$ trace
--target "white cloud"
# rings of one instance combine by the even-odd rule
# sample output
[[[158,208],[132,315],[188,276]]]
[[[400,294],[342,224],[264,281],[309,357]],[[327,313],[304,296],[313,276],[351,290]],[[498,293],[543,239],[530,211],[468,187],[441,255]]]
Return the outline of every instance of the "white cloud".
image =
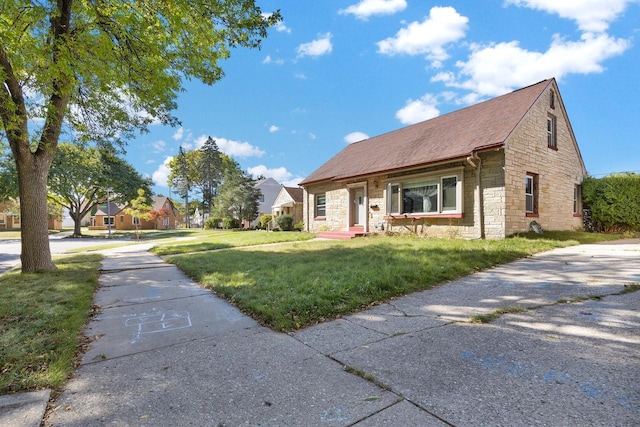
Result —
[[[285,21],[279,21],[276,25],[275,27],[276,31],[280,32],[291,33],[291,29],[286,26],[284,22]],[[272,13],[262,13],[262,17],[266,19],[268,19],[271,15],[272,17]]]
[[[157,153],[165,151],[166,147],[166,142],[162,140],[158,140],[151,144],[155,152]]]
[[[270,56],[272,55],[267,55],[263,61],[261,62],[264,64],[270,64],[283,65],[285,61],[281,59],[274,59]]]
[[[350,144],[370,138],[368,137],[370,136],[362,132],[352,132],[345,136],[344,139],[348,144]]]
[[[301,80],[306,80],[307,78],[307,76],[305,74],[301,73],[297,73],[293,75],[295,76],[294,77]]]
[[[275,125],[271,125],[269,128],[269,132],[272,133],[278,132],[280,129],[279,127]]]
[[[376,15],[391,15],[404,10],[407,6],[406,0],[362,0],[358,3],[350,6],[345,9],[339,10],[339,14],[353,14],[357,19],[366,20],[371,16]]]
[[[333,46],[331,42],[332,33],[327,33],[323,35],[319,35],[319,38],[310,42],[299,45],[297,49],[297,57],[300,58],[306,56],[311,56],[315,57],[331,53]]]
[[[152,175],[152,180],[155,185],[169,188],[168,179],[170,172],[169,164],[173,157],[171,156],[167,156],[164,161]]]
[[[258,147],[252,145],[248,142],[243,142],[231,140],[214,136],[211,137],[216,143],[220,151],[230,156],[245,158],[248,157],[260,157],[266,153]],[[196,139],[195,142],[196,148],[201,148],[209,137],[206,135],[202,135]]]
[[[288,172],[286,168],[282,167],[271,169],[262,164],[257,166],[248,168],[247,172],[255,178],[262,175],[268,178],[272,178],[274,179],[283,185],[288,186],[297,186],[299,182],[303,181],[303,177],[296,176],[294,177],[292,173]]]
[[[173,136],[173,139],[177,141],[178,140],[179,140],[183,137],[184,131],[183,127],[181,127],[177,129]]]
[[[469,19],[461,15],[452,7],[432,7],[429,16],[425,18],[423,22],[413,22],[398,31],[396,35],[381,41],[377,43],[379,53],[390,55],[400,54],[417,55],[426,55],[434,67],[441,67],[441,62],[448,58],[445,48],[447,44],[454,42],[464,37]]]
[[[572,0],[568,1],[548,0],[506,0],[506,4],[512,4],[516,6],[539,10],[552,14],[556,14],[562,18],[573,20],[577,23],[579,28],[585,32],[603,32],[607,30],[610,23],[614,21],[623,13],[627,6],[638,0]]]
[[[291,32],[291,29],[287,27],[284,23],[285,22],[280,22],[276,27],[276,31],[280,32],[284,32],[288,34],[292,33]]]
[[[579,41],[567,41],[556,35],[546,52],[529,51],[521,47],[517,41],[490,44],[485,46],[477,45],[472,46],[472,52],[466,62],[459,61],[456,65],[460,71],[458,76],[448,73],[439,74],[431,80],[444,82],[447,86],[465,89],[481,96],[496,96],[541,80],[552,77],[559,79],[568,74],[587,74],[603,72],[604,67],[600,64],[611,57],[621,54],[630,47],[630,41],[623,39],[617,39],[605,34],[584,33]]]
[[[396,112],[396,118],[402,123],[408,125],[413,124],[439,116],[440,112],[437,107],[438,104],[437,97],[431,94],[426,94],[418,100],[408,100],[405,106]]]

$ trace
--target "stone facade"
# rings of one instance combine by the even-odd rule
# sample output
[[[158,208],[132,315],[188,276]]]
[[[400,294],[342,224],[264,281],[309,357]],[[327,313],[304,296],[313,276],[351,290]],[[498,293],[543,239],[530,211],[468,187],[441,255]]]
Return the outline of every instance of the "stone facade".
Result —
[[[505,146],[505,192],[506,222],[504,234],[508,235],[528,230],[530,222],[536,220],[544,230],[573,230],[582,228],[581,207],[574,213],[574,187],[581,185],[586,173],[563,105],[556,88],[552,87],[544,93],[540,101],[533,106],[524,122],[518,128]],[[537,213],[527,215],[525,211],[525,178],[528,173],[538,177],[537,200]],[[549,148],[547,142],[547,117],[555,117],[557,148]],[[551,99],[553,95],[554,100],[552,108]]]

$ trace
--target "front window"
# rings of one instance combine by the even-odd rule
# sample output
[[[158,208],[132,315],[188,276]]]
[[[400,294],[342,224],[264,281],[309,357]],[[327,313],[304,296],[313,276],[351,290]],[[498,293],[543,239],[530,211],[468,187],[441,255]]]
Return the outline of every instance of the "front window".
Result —
[[[527,174],[525,181],[525,209],[526,213],[531,214],[537,214],[538,208],[537,194],[538,184],[538,176],[534,174]]]
[[[103,225],[107,226],[108,225],[114,225],[114,217],[105,217],[107,216],[103,217]]]
[[[134,225],[139,225],[140,223],[140,218],[135,216],[132,219],[133,226]]]
[[[316,196],[315,201],[316,201],[315,208],[315,216],[318,217],[325,217],[326,215],[326,195],[324,194],[320,194]]]
[[[581,212],[582,199],[581,190],[581,185],[577,184],[574,187],[574,194],[573,213],[576,214],[580,214]]]
[[[461,195],[462,191],[462,183],[461,178],[457,175],[450,176],[441,176],[427,177],[421,180],[413,180],[405,182],[388,184],[387,189],[387,214],[428,214],[451,213],[462,213]]]

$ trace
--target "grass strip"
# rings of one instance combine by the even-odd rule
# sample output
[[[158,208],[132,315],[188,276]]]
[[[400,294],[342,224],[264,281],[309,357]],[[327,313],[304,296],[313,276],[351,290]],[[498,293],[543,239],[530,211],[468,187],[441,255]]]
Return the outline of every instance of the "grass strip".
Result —
[[[57,271],[22,274],[18,272],[9,272],[0,276],[0,393],[4,393],[38,389],[48,387],[57,389],[65,382],[73,370],[81,339],[82,330],[91,312],[93,294],[97,287],[101,256],[97,254],[72,256],[56,259]]]
[[[578,244],[576,240],[560,241],[540,239],[513,238],[501,240],[482,240],[426,239],[409,236],[378,236],[347,241],[317,241],[204,253],[199,253],[170,257],[168,261],[176,264],[188,275],[216,292],[265,325],[280,331],[293,330],[345,314],[355,312],[398,296],[425,289],[490,267],[554,248]]]
[[[269,232],[252,230],[250,231],[204,231],[192,240],[180,243],[170,243],[157,245],[150,250],[155,254],[161,256],[165,255],[180,254],[238,247],[287,242],[303,241],[312,239],[316,236],[310,233],[290,232]]]

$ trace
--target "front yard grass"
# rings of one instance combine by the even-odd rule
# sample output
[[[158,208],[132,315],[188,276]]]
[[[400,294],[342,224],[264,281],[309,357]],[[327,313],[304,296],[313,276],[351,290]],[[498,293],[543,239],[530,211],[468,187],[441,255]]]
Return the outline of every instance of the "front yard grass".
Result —
[[[97,254],[87,255],[78,255],[56,259],[57,271],[25,274],[15,271],[0,275],[0,394],[49,387],[55,389],[60,387],[73,371],[75,358],[78,352],[82,330],[91,312],[93,294],[97,287],[101,256]]]
[[[474,272],[550,249],[578,244],[577,240],[530,239],[519,237],[492,241],[488,240],[426,239],[406,236],[390,237],[379,236],[342,241],[317,241],[174,256],[167,259],[191,277],[230,301],[263,324],[279,331],[295,330],[321,321],[357,311],[408,293],[428,289],[439,284]]]
[[[312,239],[316,236],[310,233],[294,232],[275,232],[257,231],[253,230],[249,231],[221,231],[214,230],[210,231],[203,231],[192,239],[187,241],[171,244],[165,244],[159,245],[151,249],[154,254],[162,256],[165,255],[180,254],[246,246],[252,246],[266,244],[288,242],[303,241]]]

